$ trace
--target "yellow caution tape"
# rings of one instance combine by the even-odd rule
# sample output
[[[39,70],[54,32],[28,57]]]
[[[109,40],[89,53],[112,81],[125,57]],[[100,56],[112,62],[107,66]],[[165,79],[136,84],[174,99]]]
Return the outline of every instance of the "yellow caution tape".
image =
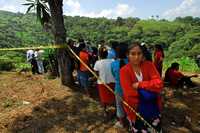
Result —
[[[31,50],[42,49],[54,49],[63,48],[67,48],[67,46],[59,45],[52,45],[50,46],[49,44],[48,46],[44,46],[34,47],[30,47],[16,48],[0,48],[0,51],[15,51],[28,50],[33,49]]]

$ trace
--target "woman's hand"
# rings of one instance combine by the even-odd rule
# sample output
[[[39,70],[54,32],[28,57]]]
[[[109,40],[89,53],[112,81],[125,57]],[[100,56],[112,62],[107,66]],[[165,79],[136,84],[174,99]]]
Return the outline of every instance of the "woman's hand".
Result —
[[[135,82],[137,83],[133,83],[132,86],[134,89],[138,89],[139,83],[140,82]]]

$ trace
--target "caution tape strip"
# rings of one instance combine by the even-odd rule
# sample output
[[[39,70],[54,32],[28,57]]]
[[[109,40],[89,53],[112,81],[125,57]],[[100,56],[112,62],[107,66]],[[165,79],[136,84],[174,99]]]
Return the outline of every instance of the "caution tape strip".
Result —
[[[50,46],[49,44],[48,46],[44,46],[34,47],[30,47],[16,48],[0,48],[0,51],[15,51],[28,50],[33,49],[31,50],[42,49],[54,49],[63,48],[67,48],[67,46],[59,45],[52,45]]]
[[[17,48],[0,48],[0,51],[13,51],[28,50],[33,49],[31,50],[40,49],[51,49],[66,48],[82,63],[93,75],[95,78],[102,82],[105,87],[112,93],[113,93],[113,94],[118,96],[118,94],[114,94],[116,93],[106,84],[102,81],[99,77],[86,63],[82,61],[76,53],[67,45],[66,46],[60,45],[52,45],[50,46],[31,47]],[[129,108],[132,112],[134,112],[139,119],[144,122],[145,126],[146,125],[153,130],[154,133],[158,133],[158,131],[150,124],[137,112],[136,112],[134,108],[133,108],[125,101],[123,99],[120,95],[119,97],[125,106]]]

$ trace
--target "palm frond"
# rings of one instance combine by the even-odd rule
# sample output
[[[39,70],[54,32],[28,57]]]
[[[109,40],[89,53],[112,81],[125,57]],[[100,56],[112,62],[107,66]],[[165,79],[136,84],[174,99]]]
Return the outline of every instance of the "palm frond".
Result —
[[[50,19],[50,12],[48,6],[47,7],[46,2],[49,0],[25,0],[31,3],[26,3],[22,5],[29,6],[27,10],[27,14],[33,7],[34,9],[35,10],[37,15],[37,19],[41,22],[42,25],[44,25],[44,23],[48,23]]]
[[[33,3],[23,3],[25,4],[21,4],[26,6],[31,5],[35,3]]]
[[[41,14],[41,5],[39,4],[37,4],[36,9],[37,18],[40,22],[42,17]]]
[[[26,12],[27,13],[31,12],[30,11],[34,6],[34,4],[30,5],[32,6],[29,6]]]
[[[36,2],[33,0],[25,0],[28,2]]]

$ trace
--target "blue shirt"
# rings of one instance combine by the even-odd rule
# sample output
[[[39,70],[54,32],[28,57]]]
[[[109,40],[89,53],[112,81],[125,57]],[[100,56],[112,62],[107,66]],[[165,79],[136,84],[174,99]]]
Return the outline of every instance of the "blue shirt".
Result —
[[[123,93],[120,83],[120,60],[119,59],[115,60],[114,62],[112,62],[111,66],[111,70],[112,74],[115,79],[115,93],[120,95],[121,97],[123,94]],[[124,59],[125,64],[129,63],[128,62],[128,60],[126,59]]]
[[[108,59],[112,59],[116,58],[116,53],[114,49],[112,49],[108,50],[107,60]]]

